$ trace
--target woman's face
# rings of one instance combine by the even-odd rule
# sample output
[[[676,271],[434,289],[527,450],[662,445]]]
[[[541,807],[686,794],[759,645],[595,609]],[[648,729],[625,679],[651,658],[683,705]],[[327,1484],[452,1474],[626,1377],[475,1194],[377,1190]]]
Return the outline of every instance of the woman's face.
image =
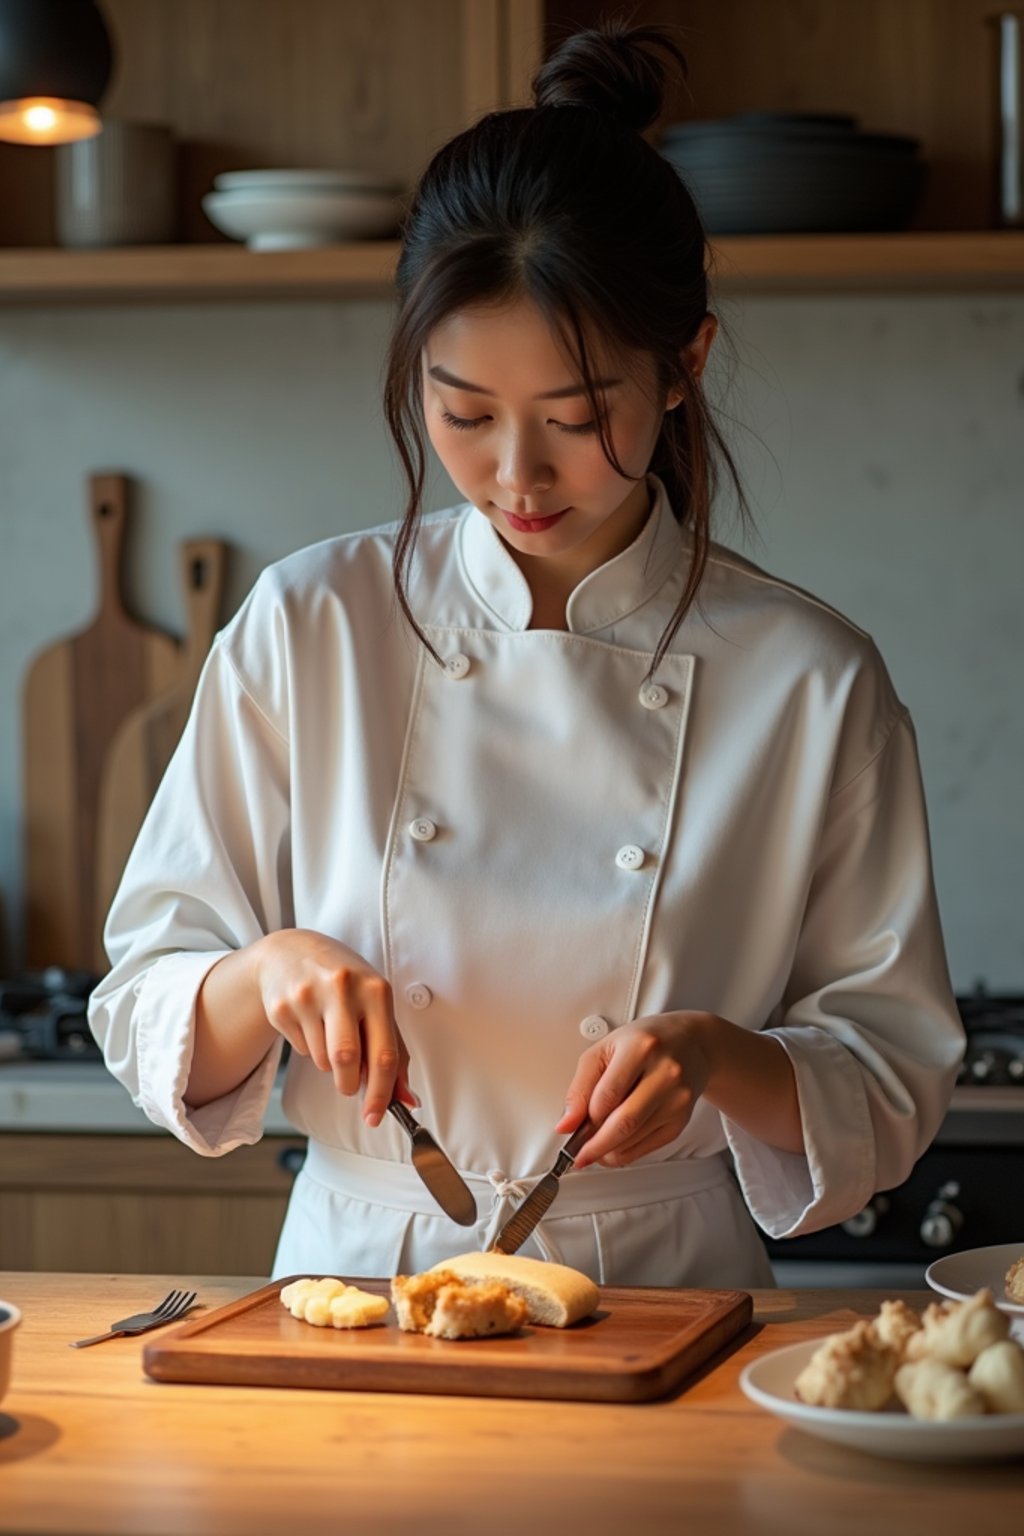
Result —
[[[522,565],[534,559],[559,565],[576,581],[629,545],[645,522],[649,509],[646,482],[627,480],[608,462],[581,382],[541,313],[529,300],[505,306],[473,308],[453,313],[433,331],[422,355],[423,400],[427,431],[438,456],[458,490],[490,520]],[[587,347],[611,441],[621,464],[633,475],[644,476],[653,454],[664,412],[683,398],[681,389],[660,400],[655,395],[653,361],[638,382],[592,341]]]

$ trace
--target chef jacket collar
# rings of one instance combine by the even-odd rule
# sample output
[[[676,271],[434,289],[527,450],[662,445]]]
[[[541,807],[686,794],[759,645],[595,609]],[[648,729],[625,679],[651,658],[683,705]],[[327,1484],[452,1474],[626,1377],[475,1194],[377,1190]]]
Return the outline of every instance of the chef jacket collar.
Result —
[[[598,632],[643,606],[661,587],[673,569],[683,560],[686,539],[672,512],[664,486],[656,475],[646,476],[653,498],[652,511],[635,540],[624,550],[584,578],[570,595],[567,605],[568,631],[583,634]],[[532,612],[532,597],[526,579],[495,528],[482,512],[470,504],[459,527],[461,563],[467,579],[479,598],[508,629],[522,631],[528,628]]]

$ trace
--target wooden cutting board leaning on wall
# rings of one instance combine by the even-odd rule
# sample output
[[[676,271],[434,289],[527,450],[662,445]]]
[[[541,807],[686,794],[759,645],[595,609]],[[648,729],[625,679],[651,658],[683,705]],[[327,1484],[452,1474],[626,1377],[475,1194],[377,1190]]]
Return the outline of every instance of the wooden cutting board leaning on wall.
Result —
[[[89,515],[99,557],[100,599],[96,616],[86,628],[48,647],[29,665],[23,694],[25,947],[28,967],[94,968],[96,926],[95,899],[96,831],[102,772],[107,749],[126,716],[140,704],[165,692],[179,677],[182,650],[176,639],[131,617],[123,605],[120,584],[122,554],[128,518],[128,480],[122,474],[108,473],[89,477]]]
[[[133,708],[119,728],[107,754],[100,787],[98,816],[95,899],[96,926],[94,966],[102,972],[109,965],[102,943],[102,927],[139,829],[187,721],[197,680],[217,629],[223,592],[226,560],[226,544],[214,539],[194,539],[181,544],[182,580],[187,616],[187,634],[178,681],[165,692]]]

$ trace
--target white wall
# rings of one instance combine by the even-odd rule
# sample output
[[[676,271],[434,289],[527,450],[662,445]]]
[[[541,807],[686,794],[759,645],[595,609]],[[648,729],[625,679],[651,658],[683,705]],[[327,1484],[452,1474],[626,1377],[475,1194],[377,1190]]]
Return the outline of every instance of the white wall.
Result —
[[[1021,813],[1024,751],[1024,297],[883,297],[733,300],[723,307],[740,359],[724,403],[743,426],[730,428],[758,519],[761,541],[743,545],[749,557],[822,595],[875,635],[917,725],[932,823],[937,877],[954,982],[962,990],[982,976],[992,990],[1024,989],[1024,817]],[[19,959],[20,686],[34,651],[89,622],[98,582],[86,525],[84,482],[91,469],[122,469],[139,482],[124,583],[129,604],[144,620],[182,632],[176,541],[197,534],[218,534],[234,546],[227,609],[232,611],[263,564],[304,543],[393,518],[400,512],[401,483],[379,414],[380,377],[391,307],[389,303],[0,310],[0,890],[4,906],[2,975]],[[429,505],[444,505],[455,496],[438,472]],[[726,390],[721,364],[712,387]]]

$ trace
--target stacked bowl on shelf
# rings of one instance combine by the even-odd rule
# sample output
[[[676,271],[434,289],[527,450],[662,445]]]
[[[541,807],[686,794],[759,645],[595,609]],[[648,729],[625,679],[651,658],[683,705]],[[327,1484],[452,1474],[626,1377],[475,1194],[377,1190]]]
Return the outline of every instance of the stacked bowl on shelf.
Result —
[[[384,239],[397,233],[402,213],[402,187],[366,172],[342,169],[256,169],[223,173],[214,179],[214,190],[202,198],[203,211],[218,230],[257,251],[301,249],[360,239]]]
[[[748,113],[725,119],[670,124],[662,131],[659,150],[676,168],[693,197],[709,234],[881,231],[905,228],[912,218],[923,188],[926,168],[917,139],[860,131],[855,118],[844,114]]]

